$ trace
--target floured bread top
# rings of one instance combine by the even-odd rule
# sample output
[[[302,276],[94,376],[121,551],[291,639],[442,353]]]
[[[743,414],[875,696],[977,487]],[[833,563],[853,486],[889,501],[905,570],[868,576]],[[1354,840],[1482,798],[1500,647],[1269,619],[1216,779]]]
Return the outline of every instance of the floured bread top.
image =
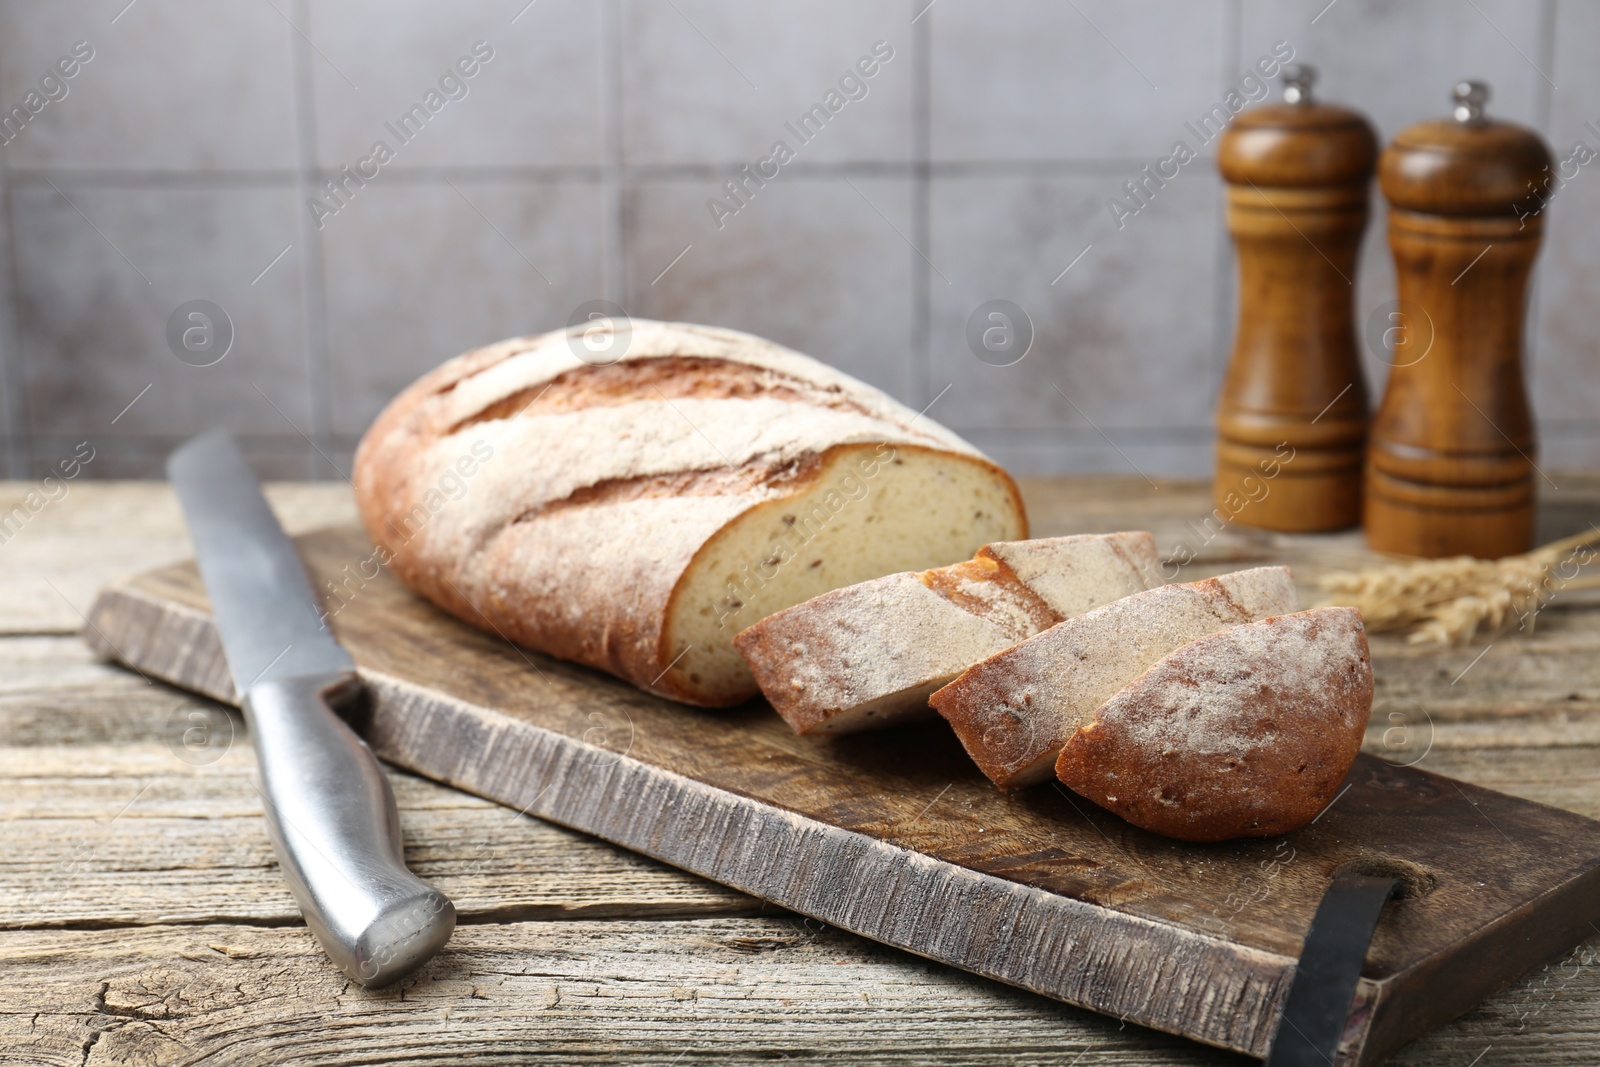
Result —
[[[453,430],[479,421],[515,416],[553,414],[608,406],[681,400],[740,401],[770,400],[826,409],[888,424],[928,445],[971,454],[975,451],[965,441],[877,390],[810,357],[750,334],[723,328],[635,319],[615,344],[622,355],[588,356],[580,328],[506,340],[461,356],[438,419]],[[742,370],[730,375],[730,364]]]
[[[1315,609],[1236,626],[1198,639],[1170,653],[1100,707],[1091,722],[1075,732],[1056,764],[1057,776],[1076,791],[1144,828],[1189,840],[1221,840],[1238,836],[1272,836],[1301,826],[1330,802],[1358,752],[1372,702],[1372,672],[1360,612],[1343,607]]]
[[[937,678],[950,671],[950,663],[982,657],[1007,643],[1006,633],[997,623],[954,605],[913,573],[900,573],[834,591],[768,618],[777,626],[757,625],[769,635],[759,651],[786,680],[768,694],[776,703],[785,689],[824,710],[834,710],[901,690],[931,674]],[[741,633],[738,643],[747,650],[753,646]],[[815,610],[801,615],[800,611],[815,605]]]
[[[1279,742],[1287,714],[1295,725],[1303,722],[1310,711],[1327,720],[1319,725],[1348,727],[1354,720],[1350,711],[1328,707],[1326,699],[1360,684],[1363,663],[1359,635],[1364,631],[1358,610],[1350,608],[1324,608],[1270,618],[1229,628],[1181,646],[1108,701],[1085,731],[1113,723],[1124,740],[1155,760],[1189,754],[1243,759],[1253,750]]]
[[[954,606],[994,627],[1000,637],[1014,643],[1055,624],[1062,617],[1042,598],[1017,577],[1013,571],[988,554],[986,545],[973,560],[915,574],[917,581]]]
[[[353,481],[367,532],[391,551],[394,574],[447,610],[528,646],[609,671],[652,691],[695,703],[729,704],[752,696],[755,684],[733,648],[724,610],[747,609],[751,618],[863,578],[961,559],[986,542],[1027,535],[1020,493],[1006,474],[953,434],[871,387],[805,356],[738,331],[640,320],[592,350],[579,329],[501,342],[459,356],[414,383],[389,405],[360,442]],[[804,569],[789,562],[804,547]]]
[[[774,706],[799,733],[813,732],[838,712],[903,693],[907,706],[890,718],[882,707],[875,709],[876,724],[926,710],[926,694],[967,667],[1059,622],[1061,618],[1145,588],[1157,564],[1154,540],[1143,531],[993,543],[980,548],[973,559],[928,571],[903,573],[839,589],[774,614],[739,634],[735,643]],[[830,724],[823,732],[867,727],[864,721]]]
[[[1004,563],[1019,582],[1046,603],[1058,617],[1052,622],[1078,615],[1112,600],[1160,585],[1157,553],[1153,536],[1145,531],[1128,531],[1109,534],[1088,534],[989,544],[978,555]]]
[[[421,533],[419,551],[473,552],[509,524],[529,521],[556,507],[649,498],[738,497],[744,507],[786,495],[813,473],[820,454],[837,445],[861,442],[919,445],[982,458],[962,439],[878,391],[807,356],[744,333],[707,327],[633,320],[622,357],[604,364],[585,362],[578,330],[512,339],[470,352],[442,366],[407,390],[420,398],[398,425],[379,420],[362,452],[393,451],[404,437],[413,455],[404,480],[420,492],[452,479],[451,470],[473,446],[499,456],[537,457],[538,462],[486,462],[472,483],[473,507],[444,509]]]
[[[1165,586],[1141,592],[1067,620],[976,665],[931,698],[934,706],[952,725],[975,762],[1003,789],[1046,779],[1055,757],[1075,729],[1087,723],[1100,705],[1165,654],[1190,641],[1229,626],[1295,610],[1298,600],[1287,567],[1267,567],[1232,573],[1199,582]]]

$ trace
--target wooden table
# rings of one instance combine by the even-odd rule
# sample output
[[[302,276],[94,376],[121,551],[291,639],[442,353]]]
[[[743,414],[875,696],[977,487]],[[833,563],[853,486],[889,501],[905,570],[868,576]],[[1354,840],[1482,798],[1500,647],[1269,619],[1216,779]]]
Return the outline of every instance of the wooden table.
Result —
[[[201,701],[92,658],[76,635],[98,587],[115,575],[172,561],[190,553],[172,493],[158,483],[74,483],[0,538],[0,1064],[212,1064],[529,1062],[663,1064],[794,1059],[843,1063],[1161,1065],[1248,1062],[892,951],[605,844],[401,772],[392,772],[412,866],[455,899],[462,921],[445,954],[396,988],[365,992],[334,972],[304,927],[271,859],[241,720],[229,713],[232,741],[212,763],[185,762],[181,735]],[[1551,602],[1534,633],[1441,652],[1374,640],[1378,688],[1368,751],[1600,818],[1600,614],[1594,594],[1570,593]],[[1359,534],[1288,538],[1205,522],[1211,509],[1205,485],[1111,478],[1032,481],[1025,486],[1037,535],[1146,527],[1166,551],[1182,541],[1197,553],[1191,577],[1265,561],[1290,561],[1303,585],[1323,569],[1365,561]],[[1600,931],[1588,943],[1400,1054],[1393,1063],[1458,1067],[1597,1064],[1600,1051]],[[268,494],[292,533],[354,518],[346,486],[278,484]],[[1600,476],[1558,476],[1542,510],[1542,539],[1561,536],[1600,518]],[[0,516],[37,486],[0,482]]]

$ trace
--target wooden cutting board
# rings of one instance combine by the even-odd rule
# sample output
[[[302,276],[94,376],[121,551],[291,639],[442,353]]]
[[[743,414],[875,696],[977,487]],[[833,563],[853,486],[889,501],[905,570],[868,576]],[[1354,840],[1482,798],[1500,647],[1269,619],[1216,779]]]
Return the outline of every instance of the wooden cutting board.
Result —
[[[1261,1057],[1268,1050],[1306,928],[1333,873],[1350,868],[1403,876],[1408,896],[1387,908],[1369,955],[1338,1064],[1373,1064],[1581,940],[1600,911],[1600,822],[1363,755],[1338,799],[1311,825],[1284,838],[1191,846],[1143,832],[1053,784],[1005,795],[990,787],[940,720],[835,740],[796,738],[763,702],[729,710],[692,709],[652,697],[603,675],[525,651],[457,622],[373,570],[370,543],[354,528],[307,534],[298,544],[319,588],[329,579],[345,591],[332,624],[371,687],[372,705],[360,728],[383,759],[437,780],[597,836],[881,942],[1123,1019]],[[226,702],[237,702],[195,567],[184,563],[126,580],[101,593],[85,632],[92,646],[147,673]]]

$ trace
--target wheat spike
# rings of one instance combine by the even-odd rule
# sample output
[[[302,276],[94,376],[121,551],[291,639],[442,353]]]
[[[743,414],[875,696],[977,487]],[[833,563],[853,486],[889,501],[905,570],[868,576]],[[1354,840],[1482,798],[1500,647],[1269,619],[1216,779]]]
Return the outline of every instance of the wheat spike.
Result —
[[[1320,584],[1328,596],[1324,603],[1358,607],[1372,632],[1407,632],[1410,644],[1464,644],[1480,633],[1502,633],[1514,629],[1531,631],[1538,612],[1562,591],[1600,587],[1600,575],[1579,575],[1579,568],[1596,557],[1595,547],[1600,544],[1600,526],[1521,555],[1490,561],[1465,556],[1394,564],[1352,572],[1337,572],[1324,577]]]

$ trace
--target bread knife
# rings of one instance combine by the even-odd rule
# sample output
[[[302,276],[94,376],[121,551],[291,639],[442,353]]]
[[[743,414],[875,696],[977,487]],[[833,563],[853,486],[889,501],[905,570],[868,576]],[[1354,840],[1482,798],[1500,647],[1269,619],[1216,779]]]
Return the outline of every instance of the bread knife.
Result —
[[[395,796],[372,751],[335,710],[353,707],[365,696],[353,660],[328,629],[300,558],[267,504],[259,484],[229,433],[215,430],[190,441],[171,454],[167,467],[185,516],[228,665],[256,753],[267,826],[273,849],[306,923],[340,971],[366,987],[389,984],[416,969],[441,950],[455,927],[452,901],[405,867]]]

